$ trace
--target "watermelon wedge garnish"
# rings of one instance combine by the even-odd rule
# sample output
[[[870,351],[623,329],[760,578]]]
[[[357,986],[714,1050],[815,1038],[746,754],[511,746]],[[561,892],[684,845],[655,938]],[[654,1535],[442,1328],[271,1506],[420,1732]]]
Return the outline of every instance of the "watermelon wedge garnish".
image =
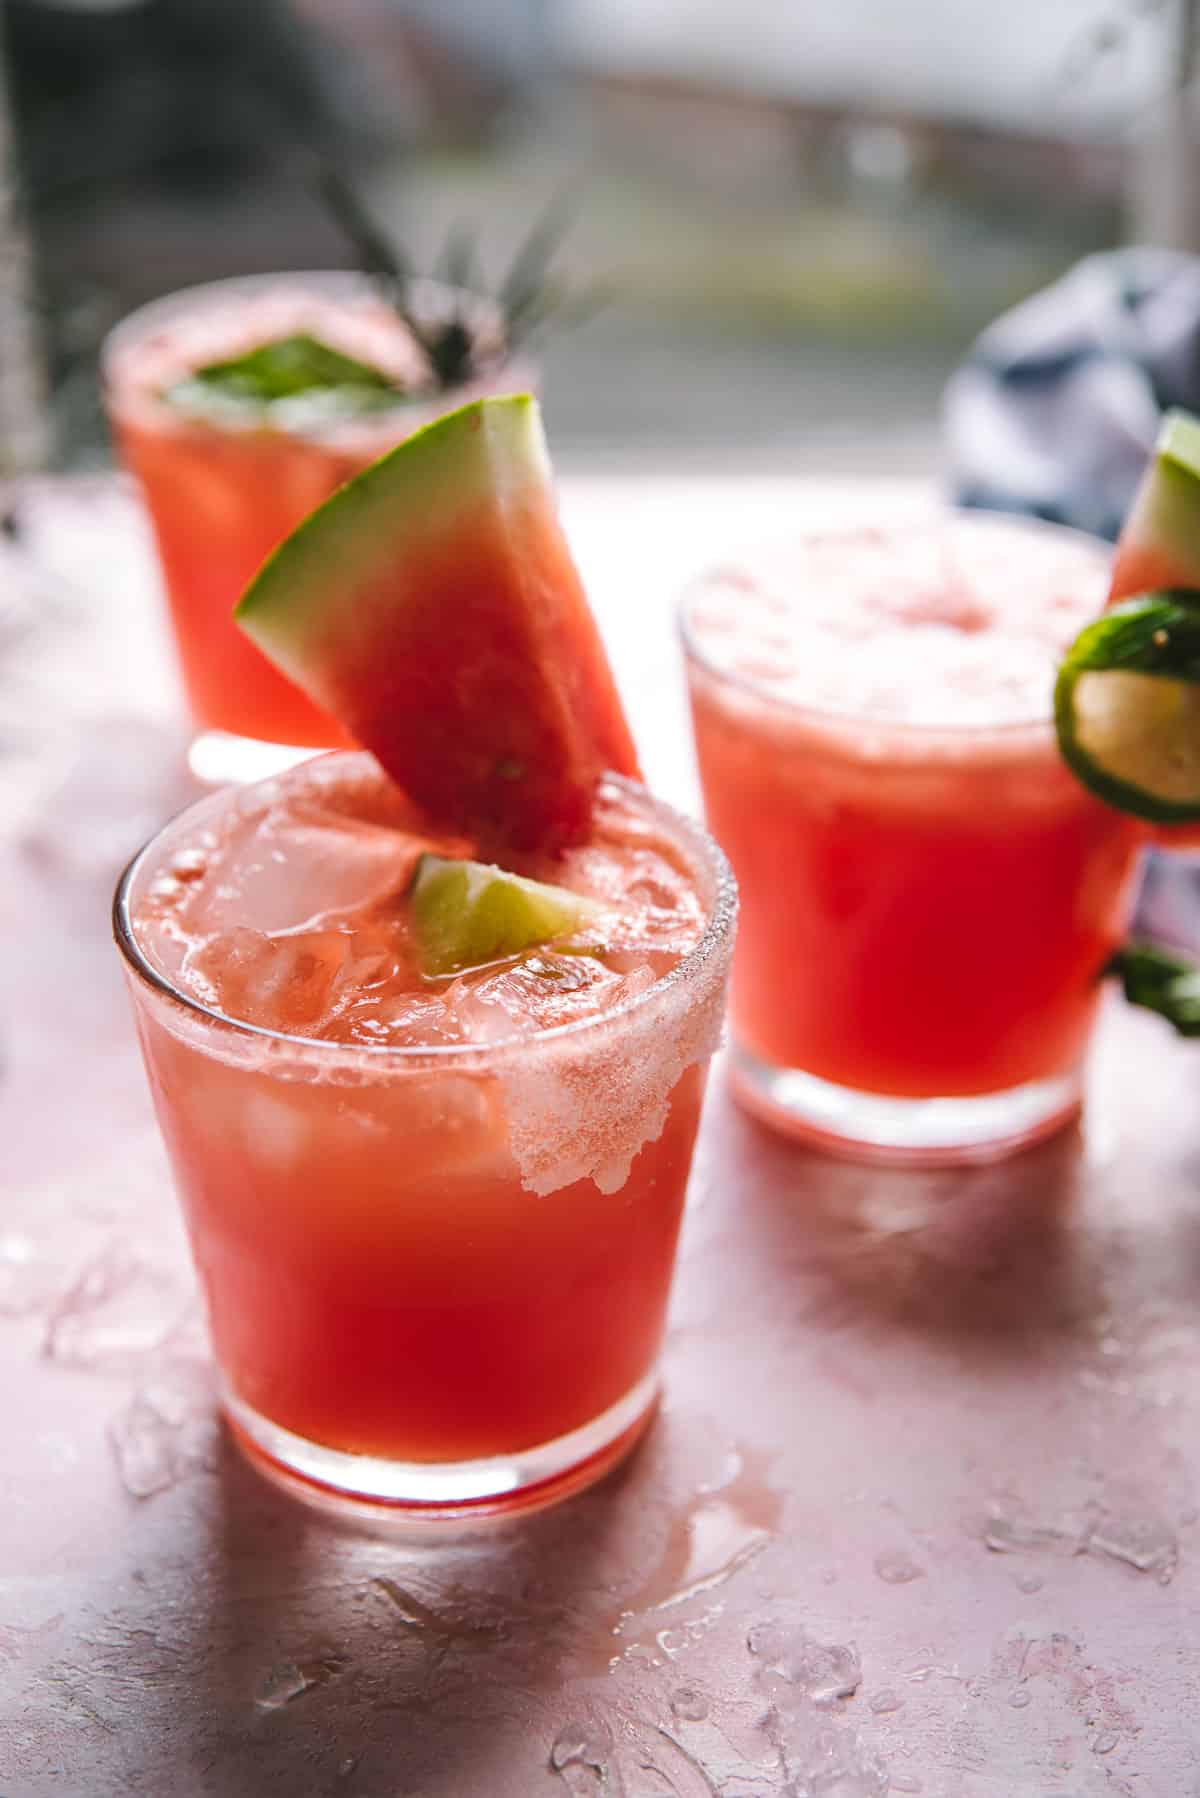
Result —
[[[537,402],[525,395],[480,399],[420,430],[333,495],[274,552],[241,600],[234,615],[248,636],[320,706],[334,715],[438,826],[500,849],[552,851],[587,838],[596,784],[604,770],[638,776],[636,754],[606,656],[559,522]]]
[[[1110,604],[1158,589],[1200,588],[1200,421],[1179,409],[1166,413],[1154,450],[1120,535],[1114,560]]]

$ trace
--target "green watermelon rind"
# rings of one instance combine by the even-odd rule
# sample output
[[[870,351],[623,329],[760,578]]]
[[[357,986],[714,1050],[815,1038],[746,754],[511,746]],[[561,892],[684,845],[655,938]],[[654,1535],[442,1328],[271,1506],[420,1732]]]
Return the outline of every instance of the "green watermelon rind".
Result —
[[[1173,585],[1200,584],[1200,420],[1177,408],[1165,414],[1154,452],[1121,539],[1118,563],[1121,567],[1121,553],[1135,555],[1134,565],[1154,570],[1151,579],[1169,579]]]
[[[1200,420],[1179,408],[1174,408],[1164,416],[1155,448],[1156,457],[1169,463],[1194,480],[1200,480]]]
[[[455,518],[493,491],[496,468],[517,469],[521,480],[538,487],[551,482],[551,469],[536,400],[527,393],[471,402],[419,429],[324,501],[306,520],[305,527],[288,538],[267,559],[233,611],[238,625],[298,684],[311,688],[312,663],[299,649],[324,633],[343,610],[329,580],[331,568],[336,569],[338,588],[352,598],[356,575],[378,563],[378,537],[372,528],[376,519],[385,520],[389,555],[402,528],[411,526],[414,542],[454,526]],[[473,483],[469,472],[472,460],[480,478]],[[318,556],[311,547],[315,539],[325,547]]]

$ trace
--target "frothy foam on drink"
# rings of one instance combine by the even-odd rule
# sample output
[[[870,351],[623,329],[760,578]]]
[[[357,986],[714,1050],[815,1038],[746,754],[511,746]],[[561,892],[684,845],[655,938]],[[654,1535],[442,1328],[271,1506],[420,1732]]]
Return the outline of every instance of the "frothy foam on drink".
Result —
[[[1108,581],[1107,549],[1091,540],[974,514],[921,527],[835,534],[767,548],[701,580],[690,595],[689,626],[700,652],[719,670],[789,705],[892,723],[931,727],[996,726],[1047,720],[1057,663],[1082,626],[1102,609]]]

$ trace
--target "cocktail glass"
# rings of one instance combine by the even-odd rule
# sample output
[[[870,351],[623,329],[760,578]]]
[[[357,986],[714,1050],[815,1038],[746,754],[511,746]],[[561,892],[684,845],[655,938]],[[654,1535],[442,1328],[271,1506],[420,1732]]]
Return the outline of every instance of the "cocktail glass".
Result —
[[[138,942],[139,906],[179,852],[268,786],[212,794],[166,828],[129,866],[116,893],[114,920],[150,1084],[205,1292],[225,1411],[242,1448],[268,1473],[310,1495],[425,1514],[475,1513],[549,1503],[597,1479],[637,1441],[656,1403],[658,1353],[708,1059],[718,1036],[737,902],[726,860],[705,833],[631,783],[620,782],[646,831],[665,844],[694,884],[705,914],[704,932],[672,970],[605,1012],[532,1034],[475,1045],[384,1046],[291,1036],[229,1020],[169,980]],[[372,768],[370,757],[337,755],[319,765]]]
[[[257,425],[252,417],[199,417],[163,402],[160,390],[198,367],[244,354],[261,344],[305,332],[338,351],[410,382],[422,378],[423,366],[410,334],[369,278],[343,270],[235,278],[183,290],[133,312],[108,335],[102,360],[106,406],[122,459],[140,485],[153,527],[187,701],[198,733],[189,755],[194,773],[212,782],[260,778],[315,750],[348,745],[344,731],[266,659],[232,622],[231,609],[264,560],[303,518],[346,481],[426,422],[482,394],[529,390],[535,379],[529,365],[497,358],[481,379],[447,393],[414,392],[412,398],[353,417],[328,417],[307,404],[295,406],[288,424]],[[415,302],[435,317],[460,303],[452,291],[424,282]],[[461,299],[481,332],[491,328],[486,302]]]
[[[731,982],[731,1071],[736,1092],[749,1109],[782,1130],[857,1156],[935,1161],[984,1158],[1014,1149],[1064,1124],[1078,1112],[1084,1059],[1106,964],[1127,922],[1143,827],[1101,805],[1080,787],[1059,758],[1051,716],[1054,651],[1044,643],[1044,693],[1024,717],[992,704],[982,637],[978,695],[965,694],[955,722],[937,727],[877,714],[849,701],[828,706],[817,670],[809,682],[801,659],[781,685],[771,661],[788,659],[787,627],[757,667],[735,653],[740,572],[696,584],[684,601],[682,626],[697,751],[709,825],[733,863],[741,894],[742,920]],[[998,570],[1012,552],[1069,554],[1091,541],[1046,527],[968,517],[955,530],[994,533]],[[1104,599],[1106,556],[1098,544],[1088,596],[1046,595],[1064,611],[1063,645]],[[837,539],[828,538],[821,591],[791,596],[817,607],[838,607]],[[719,581],[731,582],[724,633],[706,628],[702,617]],[[948,607],[946,630],[987,630],[982,619]],[[872,533],[874,542],[907,554],[908,532]],[[896,682],[924,678],[897,662]]]

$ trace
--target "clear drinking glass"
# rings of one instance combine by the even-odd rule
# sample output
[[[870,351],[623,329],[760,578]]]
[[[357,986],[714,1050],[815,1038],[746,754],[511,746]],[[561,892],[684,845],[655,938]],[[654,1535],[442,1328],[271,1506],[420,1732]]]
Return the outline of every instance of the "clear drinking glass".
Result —
[[[647,827],[666,843],[694,883],[707,919],[700,939],[671,972],[605,1013],[483,1046],[398,1047],[314,1040],[231,1021],[175,987],[138,946],[138,901],[205,826],[218,833],[235,795],[215,793],[168,826],[125,870],[113,915],[146,1067],[207,1303],[224,1407],[240,1444],[266,1472],[309,1493],[429,1514],[487,1511],[547,1503],[595,1480],[636,1442],[656,1402],[658,1353],[708,1059],[718,1037],[737,906],[729,865],[706,833],[630,783],[620,783]]]
[[[709,825],[730,857],[740,886],[742,918],[731,983],[732,1078],[743,1103],[778,1128],[857,1155],[936,1161],[979,1158],[1013,1149],[1063,1124],[1079,1110],[1083,1061],[1098,999],[1100,972],[1125,931],[1143,829],[1090,797],[1059,758],[1050,709],[1054,654],[1045,643],[1042,698],[1022,717],[992,692],[985,634],[971,651],[979,693],[963,693],[960,719],[935,728],[848,703],[830,707],[817,668],[810,682],[801,657],[782,683],[774,663],[788,660],[789,605],[839,606],[837,539],[828,538],[820,591],[792,593],[779,603],[779,639],[756,664],[738,651],[738,607],[749,603],[738,564],[693,588],[683,603],[682,627],[697,751]],[[1026,556],[1034,582],[1042,553],[1079,558],[1089,597],[1048,586],[1047,603],[1086,615],[1103,601],[1105,549],[1068,531],[967,516],[954,530],[993,534],[995,584],[1007,579],[1005,556]],[[945,630],[986,634],[986,618],[935,590],[924,601],[947,605]],[[871,533],[872,554],[901,567],[913,541],[908,528]],[[906,673],[897,641],[895,681],[928,679],[917,659]],[[728,608],[712,610],[713,582],[731,582]]]

